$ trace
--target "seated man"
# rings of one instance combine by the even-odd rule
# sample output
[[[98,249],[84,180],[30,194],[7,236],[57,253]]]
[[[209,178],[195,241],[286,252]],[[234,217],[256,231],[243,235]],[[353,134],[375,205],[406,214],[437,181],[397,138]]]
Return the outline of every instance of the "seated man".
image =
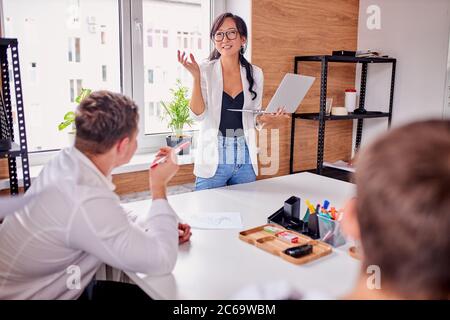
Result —
[[[362,266],[359,279],[354,288],[344,299],[450,299],[450,239],[450,121],[431,120],[411,124],[392,130],[360,152],[356,168],[356,181],[357,197],[348,202],[344,211],[343,228],[346,234],[360,243],[362,252]],[[239,299],[322,299],[337,298],[328,296],[326,292],[295,292],[287,283],[279,282],[265,286],[245,288],[232,298]]]
[[[430,120],[411,124],[393,130],[386,134],[361,153],[357,163],[356,180],[357,198],[350,201],[345,208],[344,229],[349,236],[360,241],[362,252],[362,269],[360,279],[353,291],[346,298],[357,299],[450,299],[450,242],[449,238],[450,230],[450,121]],[[377,288],[377,275],[380,281]],[[377,268],[380,272],[376,275]]]
[[[125,96],[105,91],[98,91],[84,99],[77,109],[75,146],[62,151],[47,164],[27,193],[38,194],[25,208],[6,218],[0,228],[0,299],[77,299],[103,263],[124,270],[155,275],[170,273],[176,262],[179,243],[189,240],[190,228],[186,225],[178,225],[177,217],[166,199],[166,185],[178,169],[173,151],[169,148],[162,148],[157,157],[167,156],[167,161],[148,171],[153,200],[149,213],[132,221],[121,206],[111,181],[111,173],[114,168],[126,163],[131,159],[137,147],[138,110],[134,102]]]

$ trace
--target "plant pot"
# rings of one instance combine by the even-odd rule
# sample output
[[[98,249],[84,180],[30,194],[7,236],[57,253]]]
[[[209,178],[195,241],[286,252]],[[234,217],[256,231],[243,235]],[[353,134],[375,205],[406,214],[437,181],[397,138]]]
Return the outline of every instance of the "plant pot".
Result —
[[[172,147],[172,148],[181,143],[188,141],[190,142],[190,145],[186,148],[182,150],[179,154],[180,155],[188,155],[190,152],[191,147],[192,143],[192,136],[186,136],[188,135],[182,136],[180,136],[170,135],[166,137],[166,140],[167,146]]]

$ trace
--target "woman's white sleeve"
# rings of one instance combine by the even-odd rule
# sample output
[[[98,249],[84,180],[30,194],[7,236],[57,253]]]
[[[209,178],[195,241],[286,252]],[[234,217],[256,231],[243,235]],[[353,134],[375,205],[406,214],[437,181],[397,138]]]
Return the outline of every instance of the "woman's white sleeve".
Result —
[[[202,66],[200,66],[201,76],[201,82],[200,80],[201,86],[201,92],[204,104],[204,111],[200,114],[196,114],[190,109],[189,108],[190,116],[193,120],[198,122],[203,120],[205,118],[208,107],[208,100],[207,89],[206,76],[205,72],[202,70]]]

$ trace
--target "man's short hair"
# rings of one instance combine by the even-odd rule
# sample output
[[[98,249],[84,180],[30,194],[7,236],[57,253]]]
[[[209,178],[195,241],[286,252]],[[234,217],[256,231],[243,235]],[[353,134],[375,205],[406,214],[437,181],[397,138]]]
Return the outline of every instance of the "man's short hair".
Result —
[[[113,147],[117,142],[126,137],[130,137],[137,131],[138,123],[138,107],[131,99],[121,94],[105,91],[97,91],[92,93],[81,102],[77,109],[75,121],[76,133],[75,146],[81,151],[91,154],[101,154],[105,153]]]
[[[382,287],[395,292],[407,298],[427,298],[448,299],[450,293],[450,121],[430,120],[411,124],[392,130],[362,152],[357,162],[356,182],[357,186],[357,208],[365,268],[371,265],[378,265],[381,270]]]

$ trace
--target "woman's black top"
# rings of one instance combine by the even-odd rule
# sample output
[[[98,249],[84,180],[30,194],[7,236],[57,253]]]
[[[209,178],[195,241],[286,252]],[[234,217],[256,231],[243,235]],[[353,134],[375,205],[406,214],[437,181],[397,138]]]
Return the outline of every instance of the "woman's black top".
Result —
[[[244,95],[242,90],[234,99],[228,94],[224,90],[222,100],[221,118],[219,128],[219,134],[227,137],[242,136],[243,132],[242,113],[229,111],[226,109],[242,109],[244,102]]]

